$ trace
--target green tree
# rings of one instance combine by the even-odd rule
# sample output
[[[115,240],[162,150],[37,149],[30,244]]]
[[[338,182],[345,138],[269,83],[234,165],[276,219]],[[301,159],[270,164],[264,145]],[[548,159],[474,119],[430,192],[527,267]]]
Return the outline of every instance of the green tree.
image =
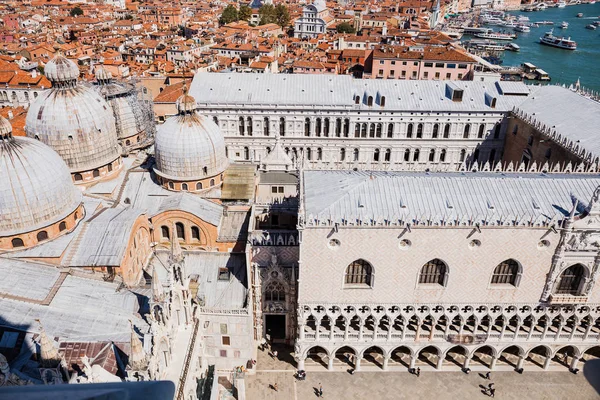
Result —
[[[355,28],[350,23],[346,22],[342,22],[336,26],[336,29],[338,33],[348,33],[352,34],[356,32]]]
[[[252,10],[249,6],[245,5],[241,5],[239,9],[238,14],[239,20],[248,21],[249,21],[252,15]]]
[[[223,11],[221,16],[219,20],[220,25],[223,25],[231,23],[239,20],[238,15],[238,10],[232,5],[228,5]]]
[[[78,6],[76,6],[70,11],[70,15],[73,17],[79,16],[84,14],[83,10]]]
[[[263,25],[271,23],[275,23],[276,19],[275,8],[272,4],[266,4],[262,6],[261,6],[259,10],[259,12],[260,20],[259,25]]]
[[[275,8],[275,16],[276,22],[279,26],[284,27],[288,26],[290,22],[290,17],[288,9],[285,5],[280,3]]]

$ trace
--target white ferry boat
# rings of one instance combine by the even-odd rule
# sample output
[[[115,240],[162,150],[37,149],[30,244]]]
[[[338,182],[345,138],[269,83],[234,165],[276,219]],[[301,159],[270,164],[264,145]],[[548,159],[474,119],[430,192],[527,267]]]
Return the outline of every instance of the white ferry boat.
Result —
[[[550,31],[545,33],[543,37],[540,37],[540,43],[546,45],[563,49],[571,50],[575,50],[577,46],[576,42],[569,38],[559,37],[554,36],[551,29]]]
[[[499,40],[505,40],[510,41],[517,37],[513,34],[501,33],[492,32],[490,33],[480,33],[475,35],[475,37],[482,38],[482,39]]]
[[[510,43],[504,46],[505,50],[516,52],[520,51],[520,46],[515,43]]]

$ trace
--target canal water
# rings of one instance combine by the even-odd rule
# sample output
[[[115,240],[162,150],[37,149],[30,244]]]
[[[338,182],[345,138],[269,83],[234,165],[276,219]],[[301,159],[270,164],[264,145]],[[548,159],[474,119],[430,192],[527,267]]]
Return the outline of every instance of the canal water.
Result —
[[[550,76],[553,83],[563,83],[567,84],[575,83],[579,77],[582,86],[600,92],[600,27],[596,30],[589,30],[584,27],[600,17],[600,0],[594,4],[584,4],[562,8],[550,8],[542,11],[532,12],[511,12],[510,14],[528,16],[531,22],[542,21],[554,21],[554,36],[570,37],[577,42],[577,49],[573,51],[560,49],[539,44],[539,38],[553,27],[548,25],[541,25],[537,28],[532,27],[530,33],[518,33],[518,38],[512,41],[521,47],[520,52],[504,51],[503,66],[516,66],[528,61],[546,71]],[[563,20],[569,23],[567,30],[558,28]],[[491,26],[495,31],[502,30],[502,27]],[[577,13],[583,13],[583,18],[576,18]]]

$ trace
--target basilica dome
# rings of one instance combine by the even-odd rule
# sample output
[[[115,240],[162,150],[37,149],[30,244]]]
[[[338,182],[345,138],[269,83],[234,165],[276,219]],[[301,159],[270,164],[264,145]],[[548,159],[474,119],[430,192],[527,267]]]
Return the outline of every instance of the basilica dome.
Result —
[[[146,104],[133,84],[114,80],[110,72],[101,67],[96,67],[95,73],[97,88],[99,92],[106,100],[110,104],[115,120],[117,135],[120,145],[126,150],[151,146],[154,132],[154,118],[151,104]]]
[[[61,55],[56,55],[45,67],[46,76],[52,83],[53,89],[42,91],[29,108],[27,116],[25,129],[28,137],[37,139],[53,148],[65,161],[76,181],[89,181],[106,175],[120,165],[120,150],[118,144],[114,117],[110,107],[100,94],[93,89],[77,82],[79,71],[75,63]]]
[[[162,183],[167,182],[167,188],[178,190],[177,182],[186,182],[180,189],[194,191],[217,185],[221,182],[221,175],[229,163],[226,155],[224,138],[218,126],[211,120],[195,111],[196,104],[194,98],[188,95],[184,87],[184,94],[177,100],[178,115],[170,118],[158,129],[155,140],[155,154],[156,164],[155,171]]]
[[[17,235],[23,235],[21,245],[16,247],[26,246],[29,241],[26,234],[50,227],[54,224],[64,223],[60,228],[44,230],[44,234],[40,236],[44,240],[52,237],[74,225],[78,217],[76,211],[81,207],[82,194],[73,184],[68,168],[58,154],[49,147],[39,141],[24,137],[13,137],[10,123],[5,119],[0,117],[0,184],[0,248],[12,248],[8,239],[13,238]]]

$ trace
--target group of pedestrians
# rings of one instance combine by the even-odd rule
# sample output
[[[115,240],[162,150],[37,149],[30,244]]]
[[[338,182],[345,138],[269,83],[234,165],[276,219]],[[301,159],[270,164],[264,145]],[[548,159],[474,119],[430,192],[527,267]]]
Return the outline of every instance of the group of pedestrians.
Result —
[[[486,388],[484,388],[484,393],[490,397],[495,397],[495,394],[496,390],[493,382],[490,382]],[[491,380],[491,373],[488,371],[485,375],[485,379],[487,380]]]

